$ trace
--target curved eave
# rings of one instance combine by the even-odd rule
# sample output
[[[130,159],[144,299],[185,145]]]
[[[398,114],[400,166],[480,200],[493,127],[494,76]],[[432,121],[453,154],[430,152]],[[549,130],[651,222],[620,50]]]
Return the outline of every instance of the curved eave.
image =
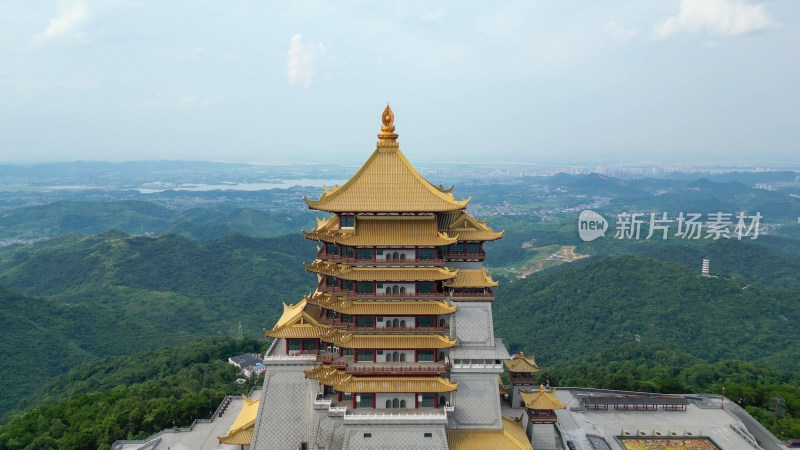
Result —
[[[337,391],[349,393],[436,393],[456,391],[460,382],[453,383],[448,379],[437,377],[355,377],[350,375],[337,384],[333,386]]]

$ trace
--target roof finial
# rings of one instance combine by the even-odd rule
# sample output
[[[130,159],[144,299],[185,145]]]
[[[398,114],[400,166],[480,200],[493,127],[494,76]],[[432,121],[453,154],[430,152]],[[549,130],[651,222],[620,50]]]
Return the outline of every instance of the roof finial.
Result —
[[[382,114],[382,122],[381,131],[378,135],[379,140],[378,147],[398,147],[397,139],[398,135],[394,132],[395,128],[393,124],[394,120],[394,115],[387,101],[387,105]]]
[[[520,356],[521,358],[524,357],[524,352],[522,351],[520,351]]]

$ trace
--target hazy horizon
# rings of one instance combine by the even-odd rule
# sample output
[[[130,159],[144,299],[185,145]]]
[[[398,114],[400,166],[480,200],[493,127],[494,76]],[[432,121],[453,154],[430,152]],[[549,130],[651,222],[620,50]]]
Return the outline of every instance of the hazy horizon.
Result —
[[[700,162],[745,161],[763,165],[798,162],[800,61],[796,56],[800,5],[796,1],[662,0],[657,2],[605,1],[591,4],[509,1],[487,4],[448,1],[432,4],[357,1],[266,4],[73,0],[36,0],[0,3],[0,162],[184,160],[250,162],[285,160],[360,163],[373,151],[381,113],[388,99],[394,109],[401,148],[412,161],[486,162],[553,164],[601,163],[611,166],[623,161]]]

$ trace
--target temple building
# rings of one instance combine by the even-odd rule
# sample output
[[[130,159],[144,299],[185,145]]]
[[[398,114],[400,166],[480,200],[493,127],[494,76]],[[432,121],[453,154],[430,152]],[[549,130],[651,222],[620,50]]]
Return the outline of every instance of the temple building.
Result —
[[[531,448],[520,421],[501,417],[499,376],[509,355],[501,341],[493,336],[492,305],[496,283],[482,265],[486,255],[483,244],[503,236],[466,212],[470,199],[458,200],[449,188],[431,184],[414,169],[399,148],[392,109],[385,107],[377,148],[352,178],[341,186],[326,187],[318,200],[305,199],[310,209],[328,213],[305,237],[318,243],[316,259],[304,268],[318,277],[317,289],[295,304],[284,304],[283,314],[266,336],[274,340],[265,358],[267,373],[251,444],[253,449],[446,448]]]
[[[555,411],[565,409],[566,405],[558,400],[556,394],[555,389],[546,390],[544,386],[540,385],[538,390],[532,391],[518,391],[521,397],[527,414],[529,423],[526,429],[528,438],[533,445],[538,450],[557,450],[556,425],[558,419]]]
[[[524,407],[524,401],[520,394],[520,390],[531,390],[535,383],[534,378],[534,374],[541,372],[535,361],[534,357],[525,357],[523,352],[520,352],[519,356],[516,355],[511,359],[503,361],[506,366],[511,384],[510,388],[506,389],[506,393],[508,393],[508,399],[512,407]]]

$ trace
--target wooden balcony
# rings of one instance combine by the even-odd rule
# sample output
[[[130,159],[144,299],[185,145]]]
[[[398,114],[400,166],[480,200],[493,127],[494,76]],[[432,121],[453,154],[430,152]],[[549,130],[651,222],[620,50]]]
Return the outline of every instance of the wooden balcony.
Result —
[[[482,252],[473,253],[459,252],[443,252],[442,255],[446,260],[476,260],[483,261],[486,257],[486,253],[482,251]]]
[[[378,364],[359,366],[361,365],[349,365],[345,370],[346,373],[359,374],[435,374],[445,372],[450,369],[451,365],[443,363],[438,364],[434,363],[420,363],[395,365],[390,363]]]
[[[418,333],[422,332],[427,333],[442,333],[449,330],[449,326],[439,327],[364,327],[359,327],[352,324],[347,324],[347,330],[352,332],[369,333],[396,333],[409,332]]]
[[[431,259],[410,258],[408,259],[393,259],[389,260],[381,258],[349,258],[335,254],[331,254],[322,252],[317,252],[317,258],[322,260],[344,264],[374,266],[439,266],[445,263],[444,257],[438,257]]]
[[[388,300],[397,299],[437,299],[444,298],[449,294],[445,292],[421,293],[394,293],[390,294],[378,292],[362,293],[356,292],[322,284],[318,284],[317,289],[318,291],[340,296],[350,299],[378,299],[376,300],[384,299]]]

